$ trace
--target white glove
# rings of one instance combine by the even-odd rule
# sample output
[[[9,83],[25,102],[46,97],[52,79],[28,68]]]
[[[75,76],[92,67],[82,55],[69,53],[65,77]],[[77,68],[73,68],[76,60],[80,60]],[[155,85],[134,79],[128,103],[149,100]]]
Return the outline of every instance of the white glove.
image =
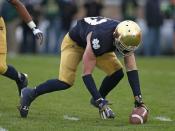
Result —
[[[33,29],[33,34],[36,35],[39,33],[43,34],[42,33],[42,31],[41,31],[37,28],[33,28],[32,31]]]
[[[113,112],[111,108],[106,105],[104,105],[102,109],[99,109],[99,112],[100,116],[102,119],[115,118],[115,114]]]
[[[32,31],[36,38],[38,39],[40,44],[44,43],[43,42],[43,35],[42,31],[40,31],[37,27],[36,29],[36,24],[33,22],[35,21],[31,21],[26,24],[28,25],[31,30],[32,28]]]
[[[95,102],[98,103],[99,112],[100,116],[102,119],[115,118],[115,115],[112,110],[107,104],[108,104],[106,100],[102,98],[99,99]]]
[[[37,39],[38,39],[40,44],[42,44],[43,40],[43,35],[42,31],[37,28],[34,28],[32,29],[33,33]]]

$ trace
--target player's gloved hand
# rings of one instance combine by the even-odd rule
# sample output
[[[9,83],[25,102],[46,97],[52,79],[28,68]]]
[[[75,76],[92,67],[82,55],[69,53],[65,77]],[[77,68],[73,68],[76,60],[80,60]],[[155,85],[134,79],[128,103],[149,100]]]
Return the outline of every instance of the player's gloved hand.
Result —
[[[32,28],[32,31],[35,36],[39,41],[40,44],[44,43],[43,42],[43,35],[42,31],[37,28]]]
[[[107,104],[106,100],[105,100],[102,98],[101,98],[97,100],[97,103],[100,103],[98,105],[100,117],[103,119],[108,119],[115,118],[115,115],[112,110]]]
[[[140,96],[136,96],[135,99],[135,103],[134,101],[135,107],[143,107],[148,111],[149,111],[147,107],[144,103],[141,97]]]

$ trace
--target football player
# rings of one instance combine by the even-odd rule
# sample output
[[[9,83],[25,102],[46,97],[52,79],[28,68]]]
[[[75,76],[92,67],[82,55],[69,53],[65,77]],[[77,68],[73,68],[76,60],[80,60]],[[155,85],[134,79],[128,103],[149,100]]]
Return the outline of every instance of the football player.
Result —
[[[0,13],[0,74],[11,79],[15,81],[18,87],[19,94],[20,96],[21,90],[22,88],[26,87],[28,82],[27,79],[27,75],[23,73],[18,72],[13,66],[9,65],[6,64],[7,45],[6,40],[6,27],[2,16]],[[8,0],[8,2],[14,6],[22,18],[27,24],[30,27],[37,39],[39,39],[42,44],[43,36],[43,35],[41,31],[37,28],[30,15],[22,3],[18,0]]]
[[[83,66],[83,74],[82,78],[85,85],[88,90],[92,96],[91,102],[94,106],[98,107],[100,115],[102,119],[114,118],[115,116],[108,104],[108,101],[105,99],[109,92],[117,85],[124,75],[123,71],[123,67],[121,63],[115,54],[115,50],[119,51],[124,57],[124,61],[127,72],[128,80],[132,89],[135,100],[135,107],[144,106],[141,95],[139,77],[135,59],[134,52],[137,48],[141,40],[141,30],[139,26],[134,22],[129,20],[120,22],[108,18],[100,17],[86,17],[86,18],[79,20],[74,28],[70,30],[64,38],[61,47],[61,57],[59,75],[57,79],[51,79],[39,85],[34,89],[28,88],[24,88],[21,93],[22,93],[19,109],[21,117],[27,117],[30,105],[33,100],[37,97],[43,94],[55,91],[64,90],[70,88],[73,84],[75,79],[75,75],[77,67],[82,59]],[[107,74],[102,83],[98,92],[95,81],[92,75],[95,66],[96,66]]]

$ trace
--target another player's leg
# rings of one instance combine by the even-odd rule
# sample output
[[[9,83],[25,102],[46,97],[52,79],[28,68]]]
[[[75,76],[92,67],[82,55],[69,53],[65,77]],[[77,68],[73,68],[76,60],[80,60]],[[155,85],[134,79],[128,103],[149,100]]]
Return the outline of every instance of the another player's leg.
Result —
[[[9,66],[9,64],[7,67],[6,60],[7,49],[6,36],[6,29],[4,21],[2,17],[0,17],[0,74],[13,80],[16,81],[18,88],[19,95],[20,95],[21,89],[27,86],[27,76],[25,74],[21,73],[18,72],[13,66]]]
[[[7,68],[7,69],[4,74],[3,72],[2,75],[11,79],[15,81],[17,85],[18,89],[19,96],[20,96],[21,90],[25,87],[27,87],[28,83],[28,81],[27,76],[28,78],[27,74],[18,72],[13,66],[8,65]]]
[[[58,91],[67,89],[73,85],[75,78],[76,70],[78,65],[80,61],[82,56],[83,50],[76,46],[74,42],[66,35],[63,41],[61,48],[61,57],[59,74],[59,78],[57,79],[55,79],[49,80],[35,87],[37,88],[34,89],[26,88],[22,90],[21,95],[22,93],[19,109],[21,117],[27,117],[28,111],[32,101],[37,97],[41,95],[55,91]],[[75,46],[72,46],[73,45]]]
[[[6,77],[10,79],[15,81],[17,85],[18,89],[19,96],[20,96],[21,90],[22,89],[25,87],[27,87],[28,82],[27,78],[27,74],[21,73],[16,70],[13,66],[9,65],[6,64],[6,53],[0,53],[0,73],[1,75]]]
[[[20,106],[18,107],[21,117],[27,117],[29,109],[29,107],[34,99],[35,99],[39,96],[44,94],[56,91],[64,90],[69,88],[70,86],[70,85],[64,82],[57,79],[53,79],[49,80],[35,87],[37,88],[34,89],[30,88],[26,88],[22,89],[21,94]]]

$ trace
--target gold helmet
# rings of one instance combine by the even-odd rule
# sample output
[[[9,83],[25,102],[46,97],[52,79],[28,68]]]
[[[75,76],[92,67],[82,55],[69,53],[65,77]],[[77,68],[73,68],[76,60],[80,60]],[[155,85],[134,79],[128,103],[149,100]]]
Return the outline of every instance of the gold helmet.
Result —
[[[114,32],[114,37],[115,39],[114,44],[120,53],[125,56],[126,55],[130,54],[130,53],[135,51],[138,47],[141,41],[141,30],[137,23],[134,23],[136,22],[129,20],[125,20],[127,21],[123,21],[118,24]]]

